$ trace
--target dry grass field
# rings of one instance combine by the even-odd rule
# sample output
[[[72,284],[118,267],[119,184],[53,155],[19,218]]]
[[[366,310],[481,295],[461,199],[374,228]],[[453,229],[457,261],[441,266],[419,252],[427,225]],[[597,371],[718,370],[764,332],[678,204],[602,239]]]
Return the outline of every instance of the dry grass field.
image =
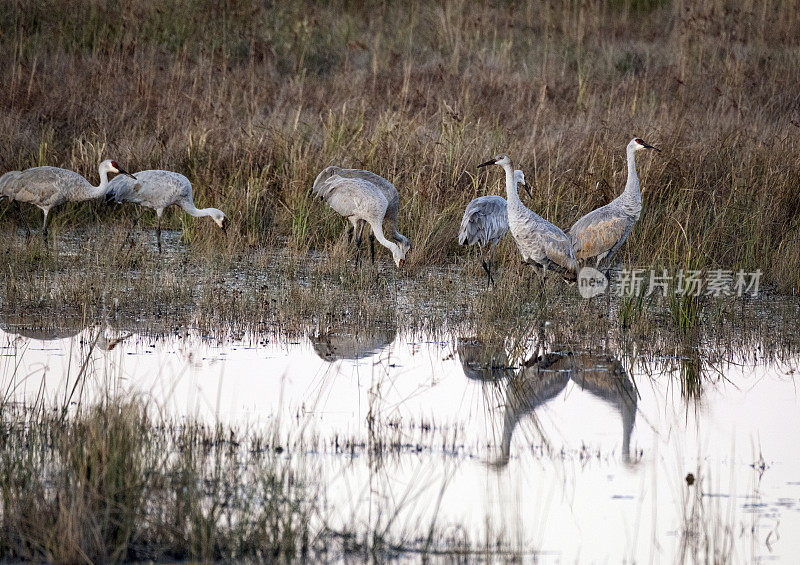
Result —
[[[635,135],[661,147],[662,154],[639,154],[643,216],[618,258],[626,264],[760,270],[781,292],[800,293],[800,102],[800,6],[794,1],[757,2],[628,0],[550,3],[399,2],[271,3],[193,0],[175,2],[72,0],[0,3],[0,171],[49,164],[75,169],[95,182],[99,160],[112,156],[131,171],[161,167],[182,172],[194,182],[197,205],[221,207],[231,218],[234,235],[222,240],[210,221],[196,221],[175,212],[166,218],[196,248],[211,254],[245,250],[250,246],[287,246],[302,253],[312,248],[329,250],[345,226],[343,220],[307,194],[317,172],[328,164],[367,168],[392,180],[401,192],[401,229],[414,243],[409,269],[446,263],[463,254],[455,241],[460,214],[471,197],[504,190],[497,170],[480,173],[475,166],[501,150],[510,154],[534,184],[534,199],[527,205],[562,227],[621,192],[625,181],[624,146]],[[135,211],[104,207],[100,202],[67,206],[54,214],[55,231],[98,222],[127,227]],[[0,226],[17,229],[20,218],[14,208],[0,203]],[[510,259],[517,250],[506,240],[499,259]],[[40,211],[28,209],[27,222],[38,226]]]

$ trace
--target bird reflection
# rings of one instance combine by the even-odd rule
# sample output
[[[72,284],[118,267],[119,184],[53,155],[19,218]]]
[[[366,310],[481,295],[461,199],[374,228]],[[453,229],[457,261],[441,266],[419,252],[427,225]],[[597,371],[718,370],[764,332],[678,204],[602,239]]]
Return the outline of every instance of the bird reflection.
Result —
[[[9,334],[28,339],[43,341],[51,341],[69,338],[76,336],[91,323],[80,318],[65,316],[58,317],[58,326],[51,321],[39,320],[32,317],[15,314],[6,314],[0,321],[0,329]]]
[[[38,320],[33,317],[17,314],[5,314],[0,321],[0,329],[16,339],[27,339],[45,342],[73,338],[88,328],[95,328],[99,333],[92,333],[89,343],[101,351],[111,351],[120,343],[132,335],[131,333],[124,333],[112,338],[109,334],[110,328],[102,330],[99,321],[80,317],[60,316],[56,325],[53,320],[48,321]]]
[[[513,377],[514,369],[510,364],[503,342],[487,343],[483,342],[477,338],[457,338],[457,352],[465,375],[470,379],[482,381],[495,381],[500,379]]]
[[[339,360],[354,360],[361,359],[375,355],[387,348],[394,340],[396,336],[396,328],[380,328],[374,330],[370,329],[350,332],[344,331],[327,331],[310,337],[313,348],[317,355],[325,361],[332,362]]]
[[[496,348],[485,348],[483,353],[478,352],[481,343],[476,340],[465,340],[464,344],[459,340],[458,349],[465,375],[471,379],[496,380],[503,375],[509,375],[505,390],[504,414],[500,456],[493,464],[501,468],[509,462],[512,437],[521,419],[531,416],[535,419],[535,410],[560,394],[571,380],[579,387],[610,405],[621,414],[622,422],[622,459],[625,464],[631,464],[630,441],[635,422],[638,398],[634,385],[619,359],[607,354],[594,354],[582,352],[553,352],[534,357],[516,371],[509,367],[505,352],[500,353]]]

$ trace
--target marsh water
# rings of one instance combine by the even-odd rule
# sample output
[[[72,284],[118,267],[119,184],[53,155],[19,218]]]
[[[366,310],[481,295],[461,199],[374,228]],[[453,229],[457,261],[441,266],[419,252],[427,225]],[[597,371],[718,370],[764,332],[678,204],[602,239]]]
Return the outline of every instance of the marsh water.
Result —
[[[791,346],[713,337],[681,352],[649,346],[646,336],[627,341],[619,332],[606,332],[604,340],[562,341],[556,322],[545,320],[493,339],[477,338],[475,329],[443,326],[431,331],[387,322],[370,326],[342,323],[332,327],[234,330],[225,324],[215,328],[189,320],[149,324],[132,315],[112,312],[96,319],[68,320],[60,312],[30,314],[5,314],[0,332],[0,378],[5,402],[63,406],[87,405],[109,396],[141,395],[158,417],[270,432],[286,458],[310,471],[327,509],[326,526],[335,532],[370,527],[399,539],[424,541],[434,530],[450,542],[491,552],[493,547],[556,562],[669,562],[703,554],[738,560],[793,561],[800,552],[800,396],[796,387],[800,358]],[[783,302],[783,312],[798,313],[796,298],[763,298]],[[793,320],[773,322],[795,332]]]

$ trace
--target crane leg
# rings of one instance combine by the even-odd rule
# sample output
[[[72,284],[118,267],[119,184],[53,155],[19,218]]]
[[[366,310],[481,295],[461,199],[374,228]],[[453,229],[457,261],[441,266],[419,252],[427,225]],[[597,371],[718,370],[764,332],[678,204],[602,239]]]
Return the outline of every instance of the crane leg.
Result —
[[[30,227],[25,218],[24,213],[22,206],[20,202],[15,200],[14,202],[17,208],[20,219],[26,230],[26,237],[31,237],[31,231]]]
[[[491,273],[490,268],[487,264],[486,260],[482,257],[482,266],[487,275],[487,288],[489,287],[492,281]]]
[[[495,285],[495,281],[494,281],[492,273],[493,261],[494,253],[495,249],[494,245],[493,245],[490,250],[488,265],[489,277],[492,285]]]
[[[357,228],[355,232],[356,258],[355,262],[355,266],[358,267],[360,262],[360,248],[362,240],[364,224],[363,220],[359,220]]]
[[[487,263],[486,256],[487,255],[485,246],[479,243],[479,247],[481,256],[481,263],[483,268],[487,275],[487,289],[493,283],[493,279],[491,273],[491,258]]]
[[[347,236],[348,244],[350,244],[353,239],[354,227],[351,223],[347,231]]]
[[[142,207],[141,213],[133,220],[132,228],[130,229],[135,229],[137,226],[139,221],[143,216],[146,211],[146,208]]]
[[[156,234],[157,240],[157,244],[159,253],[163,252],[162,251],[161,234],[161,229],[160,224],[161,220],[161,216],[159,213],[157,220]]]
[[[42,235],[43,233],[43,238],[46,240],[49,233],[48,224],[49,215],[47,210],[44,210],[44,217],[43,230]]]
[[[375,250],[374,245],[375,237],[373,233],[370,233],[369,238],[370,247],[371,261],[373,265],[375,262]]]

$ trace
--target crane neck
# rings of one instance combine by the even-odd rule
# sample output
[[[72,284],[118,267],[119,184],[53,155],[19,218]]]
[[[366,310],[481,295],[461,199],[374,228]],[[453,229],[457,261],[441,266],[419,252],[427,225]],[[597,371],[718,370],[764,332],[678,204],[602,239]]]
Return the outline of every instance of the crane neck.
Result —
[[[625,189],[621,197],[629,211],[634,214],[640,213],[641,209],[641,197],[640,186],[635,163],[635,150],[633,146],[628,146],[627,151],[627,159],[628,175]]]
[[[502,165],[505,172],[506,180],[506,186],[508,205],[523,205],[518,195],[516,179],[515,179],[513,166],[511,163]]]
[[[630,463],[630,442],[632,433],[635,423],[637,404],[635,392],[631,392],[629,396],[624,396],[628,393],[624,392],[621,402],[621,408],[623,424],[623,436],[622,455],[624,463]]]
[[[207,208],[199,209],[191,202],[186,203],[179,203],[179,205],[183,210],[189,214],[194,217],[198,217],[211,216],[218,209],[212,208]]]
[[[208,209],[199,209],[193,205],[188,205],[183,208],[187,213],[194,217],[202,217],[208,215],[209,213]]]
[[[98,170],[100,179],[100,183],[97,187],[93,186],[87,181],[91,189],[90,194],[90,198],[94,198],[105,195],[108,185],[108,172],[105,168],[101,167]]]
[[[627,149],[627,163],[628,173],[625,191],[629,195],[638,197],[640,200],[640,194],[639,181],[636,169],[635,160],[635,149],[629,146]]]

